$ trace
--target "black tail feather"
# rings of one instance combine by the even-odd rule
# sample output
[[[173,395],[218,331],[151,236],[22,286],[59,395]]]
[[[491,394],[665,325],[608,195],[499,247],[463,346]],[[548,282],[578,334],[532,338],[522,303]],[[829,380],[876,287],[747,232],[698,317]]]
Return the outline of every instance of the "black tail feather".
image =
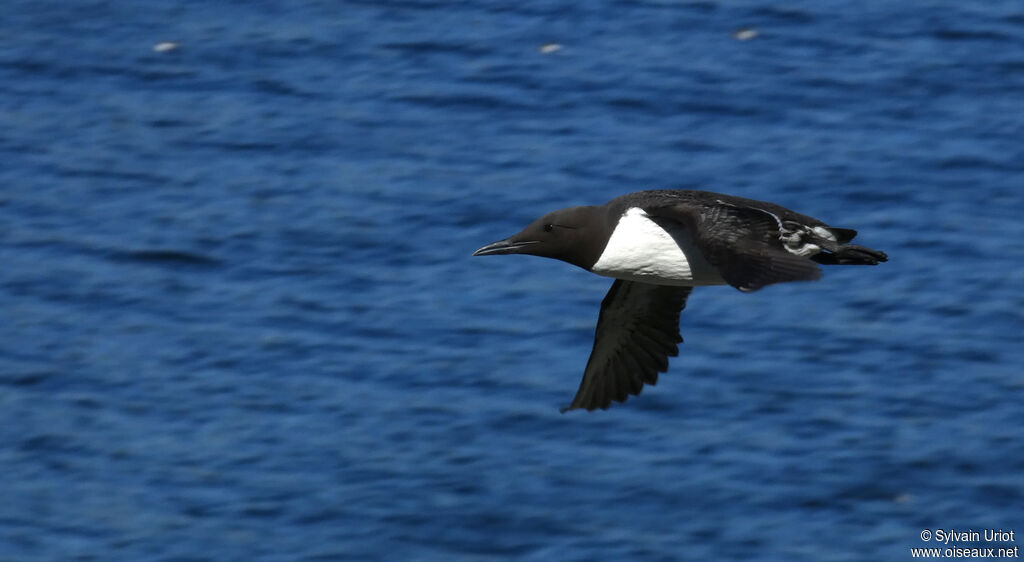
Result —
[[[832,252],[822,252],[812,257],[812,260],[818,263],[828,265],[876,265],[879,263],[888,261],[887,253],[862,246],[851,244],[846,244],[839,247]]]

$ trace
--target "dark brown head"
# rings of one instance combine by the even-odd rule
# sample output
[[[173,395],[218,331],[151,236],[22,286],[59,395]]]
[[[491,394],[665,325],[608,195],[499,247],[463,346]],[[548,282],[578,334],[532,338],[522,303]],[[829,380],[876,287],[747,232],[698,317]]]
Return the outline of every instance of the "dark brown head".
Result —
[[[526,254],[557,259],[588,269],[597,261],[606,244],[609,234],[608,227],[602,212],[605,207],[581,206],[568,208],[552,212],[536,220],[516,235],[480,248],[472,255]]]

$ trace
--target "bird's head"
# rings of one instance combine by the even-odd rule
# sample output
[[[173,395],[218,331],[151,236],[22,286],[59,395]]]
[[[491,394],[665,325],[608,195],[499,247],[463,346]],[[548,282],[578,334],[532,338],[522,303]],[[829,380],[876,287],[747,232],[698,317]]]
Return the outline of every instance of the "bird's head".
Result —
[[[563,209],[549,213],[536,220],[517,234],[505,239],[487,245],[475,251],[473,256],[509,254],[526,254],[557,259],[588,269],[598,260],[603,249],[607,236],[602,230],[604,222],[600,216],[600,207],[588,206],[582,206]]]

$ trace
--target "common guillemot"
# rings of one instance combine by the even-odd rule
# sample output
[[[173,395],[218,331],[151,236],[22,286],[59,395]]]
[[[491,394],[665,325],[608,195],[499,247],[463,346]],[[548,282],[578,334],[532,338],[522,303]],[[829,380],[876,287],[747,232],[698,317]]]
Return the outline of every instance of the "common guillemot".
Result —
[[[601,305],[593,348],[576,397],[563,411],[581,408],[588,410],[608,408],[613,401],[623,402],[631,395],[639,395],[645,383],[655,385],[659,373],[668,371],[668,357],[678,355],[680,314],[694,286],[729,285],[748,293],[774,283],[817,280],[822,276],[818,265],[874,265],[888,260],[886,253],[850,243],[858,231],[832,227],[817,219],[793,211],[776,204],[706,191],[654,190],[623,195],[603,205],[573,207],[555,211],[536,220],[518,234],[480,248],[472,255],[527,254],[558,259],[615,280]]]

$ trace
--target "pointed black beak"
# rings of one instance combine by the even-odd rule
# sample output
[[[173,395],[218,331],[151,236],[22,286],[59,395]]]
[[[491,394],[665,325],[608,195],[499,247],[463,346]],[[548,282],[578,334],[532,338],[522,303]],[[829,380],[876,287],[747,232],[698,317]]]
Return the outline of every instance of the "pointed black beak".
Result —
[[[510,238],[492,243],[480,248],[473,253],[473,256],[511,254],[522,253],[522,248],[538,243],[538,241],[514,241]]]

